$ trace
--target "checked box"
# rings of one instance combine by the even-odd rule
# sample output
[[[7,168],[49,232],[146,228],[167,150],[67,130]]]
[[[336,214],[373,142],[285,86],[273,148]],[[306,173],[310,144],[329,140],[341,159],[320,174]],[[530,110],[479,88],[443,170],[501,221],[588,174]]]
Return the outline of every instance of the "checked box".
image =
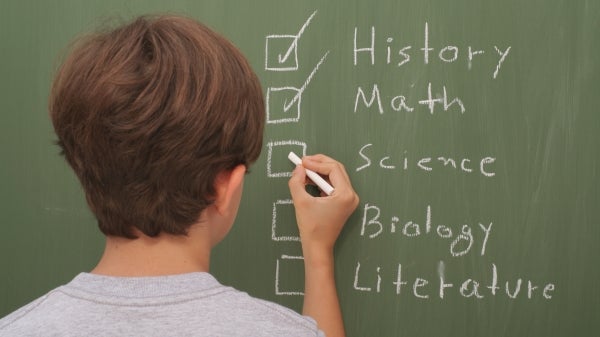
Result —
[[[299,69],[298,62],[297,48],[298,44],[297,35],[270,35],[266,37],[265,52],[265,69],[272,71],[295,71]],[[283,52],[276,52],[281,51]]]
[[[272,71],[294,71],[298,69],[298,42],[304,31],[309,26],[310,22],[317,12],[316,9],[302,26],[296,35],[270,35],[266,36],[265,49],[265,69]]]
[[[301,110],[301,101],[302,95],[301,88],[291,87],[272,87],[267,89],[266,102],[267,123],[272,124],[298,122],[300,118]]]
[[[267,124],[273,124],[295,122],[299,121],[301,113],[301,100],[304,92],[312,80],[314,76],[329,54],[328,50],[313,69],[303,84],[300,88],[290,86],[282,87],[272,87],[268,88],[266,96],[266,104]]]

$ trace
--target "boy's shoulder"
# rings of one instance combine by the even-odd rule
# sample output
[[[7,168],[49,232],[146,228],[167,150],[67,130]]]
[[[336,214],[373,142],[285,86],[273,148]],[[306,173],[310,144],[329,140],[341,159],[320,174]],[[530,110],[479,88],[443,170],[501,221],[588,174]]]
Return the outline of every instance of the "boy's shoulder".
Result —
[[[23,334],[19,334],[9,333],[12,329],[9,329],[13,323],[17,322],[24,317],[26,317],[29,313],[37,308],[46,300],[50,293],[38,298],[3,317],[0,318],[0,337],[6,336],[25,335]]]
[[[322,336],[314,320],[275,303],[255,298],[233,288],[222,285],[208,273],[194,273],[184,275],[142,278],[117,278],[86,274],[81,274],[68,284],[58,288],[0,320],[0,336],[10,336],[59,335],[63,336],[100,335],[118,335],[125,331],[136,331],[136,335],[153,336],[175,335],[268,336]]]

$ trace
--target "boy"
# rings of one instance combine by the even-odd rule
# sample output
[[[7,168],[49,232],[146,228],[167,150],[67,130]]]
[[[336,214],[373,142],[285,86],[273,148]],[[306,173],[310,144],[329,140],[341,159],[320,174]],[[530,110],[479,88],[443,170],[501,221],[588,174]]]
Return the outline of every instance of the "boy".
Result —
[[[305,292],[303,316],[273,303],[252,298],[246,294],[220,284],[208,273],[211,249],[226,236],[237,214],[245,174],[249,165],[257,159],[261,149],[265,116],[261,89],[257,78],[240,52],[225,39],[191,19],[174,16],[143,17],[110,31],[96,33],[78,41],[56,75],[50,97],[50,115],[64,155],[81,182],[89,205],[106,237],[105,251],[98,264],[90,273],[82,273],[73,280],[0,320],[0,336],[108,336],[112,335],[167,336],[318,336],[343,336],[344,332],[333,276],[333,247],[344,223],[357,206],[358,200],[343,166],[331,158],[321,155],[305,157],[289,179],[305,260]],[[303,166],[328,177],[335,189],[333,196],[316,198],[305,192],[305,175]]]

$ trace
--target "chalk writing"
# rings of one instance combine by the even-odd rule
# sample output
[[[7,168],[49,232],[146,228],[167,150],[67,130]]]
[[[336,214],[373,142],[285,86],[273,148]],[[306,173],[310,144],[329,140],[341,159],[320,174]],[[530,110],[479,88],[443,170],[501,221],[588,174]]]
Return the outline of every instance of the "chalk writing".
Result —
[[[352,46],[339,54],[351,56],[351,60],[335,64],[351,64],[351,69],[381,67],[400,72],[411,67],[438,69],[453,64],[467,71],[478,69],[485,79],[496,81],[512,58],[513,48],[505,42],[480,43],[475,44],[441,40],[438,36],[433,36],[435,24],[426,21],[416,29],[423,32],[416,36],[408,36],[402,31],[389,32],[373,25],[363,27],[355,26],[345,33],[351,40],[346,45]],[[519,298],[551,300],[554,296],[555,284],[521,277],[501,277],[497,263],[489,262],[484,267],[489,273],[475,277],[446,274],[446,263],[440,258],[437,264],[437,276],[419,275],[414,261],[403,263],[398,261],[378,263],[373,256],[354,258],[352,289],[362,293],[406,295],[425,301],[443,300],[453,296],[475,301],[500,296],[511,300]],[[452,222],[443,219],[443,214],[434,213],[434,204],[423,205],[422,216],[414,217],[383,210],[378,204],[368,201],[358,209],[359,241],[395,240],[400,245],[404,241],[426,241],[428,245],[440,245],[452,262],[459,261],[469,255],[485,256],[492,239],[495,221],[488,219]],[[353,118],[378,118],[383,119],[382,115],[425,113],[433,118],[468,119],[472,112],[462,96],[466,92],[452,88],[452,78],[443,81],[424,79],[421,85],[414,80],[405,81],[402,88],[385,87],[380,77],[366,78],[361,75],[360,83],[350,83],[350,91],[345,93]],[[498,173],[499,161],[493,153],[453,152],[431,150],[417,153],[401,148],[386,149],[383,153],[378,144],[366,140],[354,150],[354,166],[349,169],[350,173],[366,178],[385,172],[389,174],[401,174],[408,171],[432,175],[464,175],[486,182],[493,182]],[[267,124],[300,123],[303,96],[307,88],[330,54],[329,50],[323,52],[302,85],[269,85],[266,91],[266,104]],[[265,70],[279,72],[299,71],[298,50],[300,41],[316,17],[316,10],[306,18],[296,34],[267,34],[265,41]],[[307,143],[302,140],[280,140],[267,142],[267,177],[290,177],[292,165],[279,165],[273,158],[286,157],[285,152],[307,153]],[[277,199],[272,205],[271,240],[281,243],[301,241],[297,232],[282,226],[284,219],[293,219],[291,199]],[[284,255],[275,260],[275,295],[302,296],[304,292],[280,284],[280,275],[287,275],[283,269],[293,265],[301,271],[302,256]]]
[[[425,106],[429,110],[430,114],[434,114],[438,103],[444,111],[449,111],[452,107],[452,111],[464,113],[466,109],[461,99],[456,97],[449,100],[446,86],[442,86],[442,94],[433,95],[432,91],[432,87],[431,83],[428,83],[426,97],[418,101],[417,104]],[[371,94],[366,94],[362,87],[358,85],[354,103],[354,112],[359,111],[359,106],[369,108],[376,103],[376,107],[379,113],[380,114],[384,114],[384,106],[382,103],[380,91],[378,85],[374,84],[371,90],[366,90]],[[407,102],[407,98],[402,95],[396,95],[390,101],[389,106],[395,111],[405,111],[410,112],[414,110],[414,103]]]
[[[368,60],[368,65],[376,65],[382,61],[375,56],[381,54],[376,51],[384,50],[383,54],[385,59],[384,64],[400,67],[407,65],[414,60],[410,57],[415,49],[412,45],[394,46],[394,37],[389,36],[385,38],[385,41],[376,38],[376,30],[375,26],[370,26],[370,34],[365,38],[365,33],[361,34],[358,27],[354,28],[352,53],[354,66],[359,66],[359,56]],[[449,45],[438,48],[439,52],[432,58],[429,57],[437,49],[431,46],[429,36],[429,24],[425,21],[424,28],[423,47],[418,49],[422,52],[422,60],[424,65],[428,65],[435,57],[444,63],[452,63],[459,61],[460,49],[455,45]],[[486,54],[485,50],[481,50],[468,46],[464,56],[467,70],[471,70],[476,56],[481,57],[493,57],[496,59],[495,68],[491,72],[491,76],[494,80],[499,76],[499,72],[502,65],[506,60],[512,46],[508,46],[504,50],[494,44],[492,51]],[[366,62],[360,62],[362,66]]]
[[[353,283],[353,289],[357,291],[387,294],[391,292],[399,296],[405,294],[402,289],[409,288],[409,294],[417,298],[428,300],[434,299],[445,300],[447,293],[454,288],[462,298],[482,299],[487,297],[504,296],[512,300],[521,297],[529,300],[541,297],[546,300],[551,300],[556,286],[552,283],[541,284],[533,280],[524,280],[520,278],[500,281],[498,275],[498,266],[491,262],[489,278],[483,281],[470,278],[462,280],[450,280],[446,279],[444,261],[438,261],[437,275],[436,282],[417,275],[407,279],[402,263],[393,266],[391,271],[395,271],[395,278],[380,266],[372,266],[366,267],[358,260],[355,265]]]
[[[466,224],[459,225],[453,230],[452,226],[445,224],[437,224],[432,223],[432,212],[430,204],[426,208],[425,215],[422,222],[413,220],[402,221],[398,216],[392,216],[389,221],[383,221],[380,219],[381,215],[381,210],[378,206],[366,203],[362,209],[362,219],[360,236],[365,238],[374,239],[386,234],[393,235],[399,235],[409,238],[424,236],[430,236],[449,241],[449,250],[452,256],[457,257],[465,255],[470,251],[476,238],[479,239],[480,253],[481,256],[485,255],[486,247],[492,228],[493,222],[477,223],[478,227]],[[478,236],[473,236],[475,231]]]
[[[357,172],[369,169],[369,168],[402,171],[406,171],[413,167],[425,172],[431,172],[440,170],[453,171],[466,174],[475,172],[484,177],[494,177],[495,173],[491,165],[495,163],[496,157],[487,156],[482,158],[451,157],[446,155],[442,156],[417,156],[416,158],[410,157],[407,151],[402,152],[399,156],[393,157],[386,155],[380,158],[375,159],[376,163],[373,165],[372,155],[367,151],[374,145],[369,143],[359,149],[358,154],[362,161],[360,166],[356,167],[355,171]]]

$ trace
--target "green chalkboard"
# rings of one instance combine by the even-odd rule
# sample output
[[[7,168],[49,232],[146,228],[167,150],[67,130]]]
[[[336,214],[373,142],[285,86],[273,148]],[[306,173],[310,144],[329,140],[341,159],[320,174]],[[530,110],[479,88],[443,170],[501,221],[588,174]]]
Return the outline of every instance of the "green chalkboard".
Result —
[[[302,260],[286,179],[293,166],[286,159],[287,152],[329,154],[344,163],[362,200],[336,244],[336,276],[348,336],[596,336],[600,334],[600,110],[597,103],[600,91],[600,1],[535,0],[304,1],[5,1],[0,2],[0,287],[0,317],[95,265],[104,243],[74,175],[60,157],[46,109],[49,84],[60,55],[75,36],[117,18],[127,19],[143,13],[174,12],[195,17],[231,39],[247,56],[262,81],[268,112],[263,153],[247,178],[243,203],[232,234],[215,250],[211,268],[219,280],[258,296],[301,310]]]

